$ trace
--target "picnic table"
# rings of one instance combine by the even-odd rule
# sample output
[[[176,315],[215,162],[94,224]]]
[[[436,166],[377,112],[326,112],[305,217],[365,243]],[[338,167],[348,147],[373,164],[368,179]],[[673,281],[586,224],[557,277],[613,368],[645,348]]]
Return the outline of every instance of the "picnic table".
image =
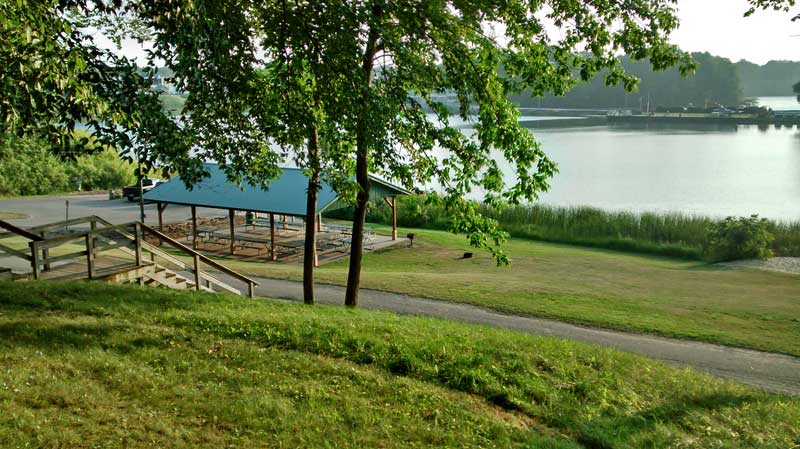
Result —
[[[287,229],[298,230],[304,228],[304,221],[293,221],[291,222],[286,220],[274,219],[274,226],[279,229]],[[255,217],[248,218],[246,222],[246,226],[250,226],[254,228],[259,227],[266,228],[270,228],[270,220],[262,217],[254,216]]]
[[[235,234],[233,238],[235,244],[242,248],[248,248],[257,250],[259,255],[263,249],[268,251],[271,241],[269,237],[258,233],[242,232]],[[227,231],[218,230],[211,228],[198,228],[198,232],[202,232],[202,234],[206,240],[216,243],[220,241],[231,241],[231,234]]]
[[[329,231],[337,233],[343,236],[352,236],[352,227],[344,225],[329,224],[325,226]],[[370,239],[374,237],[374,229],[367,227],[363,227],[364,239],[365,241]]]

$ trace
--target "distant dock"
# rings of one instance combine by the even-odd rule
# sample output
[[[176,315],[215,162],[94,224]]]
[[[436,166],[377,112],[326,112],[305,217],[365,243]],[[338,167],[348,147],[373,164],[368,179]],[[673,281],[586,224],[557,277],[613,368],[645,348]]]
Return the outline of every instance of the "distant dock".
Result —
[[[679,124],[702,124],[725,125],[765,125],[788,126],[800,125],[800,110],[792,110],[790,111],[775,111],[768,115],[731,114],[727,115],[692,113],[656,113],[632,115],[610,115],[606,117],[609,124],[648,124],[652,123]]]

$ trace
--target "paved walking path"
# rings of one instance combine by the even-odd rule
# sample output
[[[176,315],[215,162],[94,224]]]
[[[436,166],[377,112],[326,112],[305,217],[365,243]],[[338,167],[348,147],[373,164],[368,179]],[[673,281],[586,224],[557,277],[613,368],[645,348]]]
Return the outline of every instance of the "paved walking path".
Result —
[[[588,328],[553,320],[508,315],[470,305],[408,296],[395,293],[361,289],[358,306],[368,309],[389,311],[401,314],[427,316],[465,322],[482,324],[534,334],[564,338],[598,345],[638,354],[679,366],[688,366],[721,377],[771,391],[800,396],[800,358],[790,356],[685,340],[673,339],[649,335]],[[252,277],[262,284],[257,287],[257,296],[302,301],[302,286],[301,282]],[[318,284],[315,289],[317,302],[321,304],[342,305],[344,298],[344,287]],[[237,282],[229,278],[225,280],[236,286]]]

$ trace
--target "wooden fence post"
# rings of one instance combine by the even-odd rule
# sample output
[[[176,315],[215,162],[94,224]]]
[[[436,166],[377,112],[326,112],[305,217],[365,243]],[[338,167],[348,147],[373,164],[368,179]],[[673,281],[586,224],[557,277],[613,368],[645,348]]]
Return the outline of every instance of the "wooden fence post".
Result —
[[[137,267],[141,267],[143,262],[142,251],[142,230],[141,225],[138,221],[134,226],[135,227],[134,231],[135,247],[135,255],[136,263]]]
[[[44,270],[46,271],[51,269],[50,264],[48,260],[49,258],[49,249],[43,249],[42,252],[42,258],[44,262]],[[45,232],[41,232],[40,235],[44,240],[45,237]]]
[[[38,249],[35,241],[29,242],[29,244],[31,250],[32,260],[31,262],[34,280],[38,280],[40,275],[40,263]]]
[[[87,266],[88,278],[91,280],[94,276],[94,262],[93,258],[94,254],[94,245],[93,238],[91,233],[88,233],[85,238],[86,243],[87,259]]]
[[[202,290],[201,289],[200,266],[200,259],[199,254],[195,253],[194,256],[194,269],[195,289],[198,291]]]

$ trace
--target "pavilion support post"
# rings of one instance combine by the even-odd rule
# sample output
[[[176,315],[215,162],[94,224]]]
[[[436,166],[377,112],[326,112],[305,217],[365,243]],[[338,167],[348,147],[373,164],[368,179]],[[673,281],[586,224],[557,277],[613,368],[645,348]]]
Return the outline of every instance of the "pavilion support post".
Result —
[[[158,223],[159,231],[163,233],[163,211],[167,208],[167,204],[158,202],[157,205],[158,219]],[[159,246],[163,245],[163,241],[159,238]]]
[[[277,260],[275,238],[275,225],[274,214],[270,213],[270,254],[272,262]]]
[[[317,215],[317,232],[322,232],[322,217],[321,213]]]
[[[397,240],[397,211],[396,196],[392,196],[391,200],[392,218],[392,239],[393,241]]]
[[[197,225],[196,206],[191,206],[192,224],[192,241],[193,249],[197,250],[198,236]]]
[[[234,256],[235,250],[235,212],[232,208],[229,211],[229,216],[230,238],[230,254]]]
[[[319,267],[319,261],[317,247],[317,235],[315,232],[313,243],[313,251],[314,263],[314,267]]]
[[[166,207],[166,204],[162,203],[157,203],[158,221],[159,231],[163,233],[163,212]]]

